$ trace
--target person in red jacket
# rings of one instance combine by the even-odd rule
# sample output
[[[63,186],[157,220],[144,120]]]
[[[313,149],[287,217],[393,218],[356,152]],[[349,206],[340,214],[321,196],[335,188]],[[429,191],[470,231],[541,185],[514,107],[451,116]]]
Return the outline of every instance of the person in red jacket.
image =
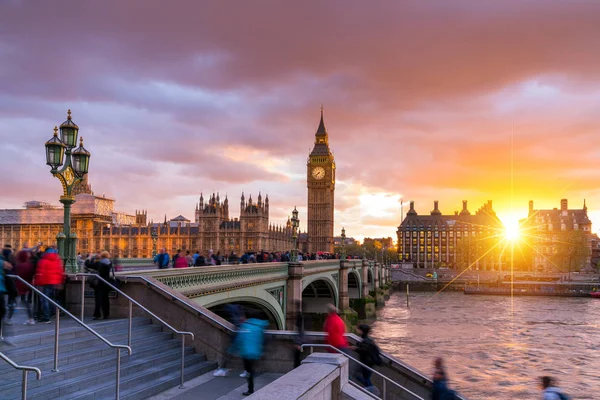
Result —
[[[185,256],[183,251],[178,252],[178,256],[174,263],[173,268],[186,268],[189,266],[188,261],[188,260]]]
[[[65,279],[63,263],[55,249],[51,247],[47,249],[38,263],[34,280],[34,284],[48,297],[53,300],[55,299],[56,286],[64,284],[64,277]],[[50,303],[44,296],[41,299],[43,314],[43,319],[39,322],[46,323],[50,323],[51,309],[52,308]]]
[[[344,352],[344,353],[348,353],[348,343],[346,337],[344,336],[346,328],[345,324],[338,314],[337,308],[332,304],[328,304],[327,306],[329,313],[327,317],[324,325],[324,329],[327,334],[327,344],[328,344]]]

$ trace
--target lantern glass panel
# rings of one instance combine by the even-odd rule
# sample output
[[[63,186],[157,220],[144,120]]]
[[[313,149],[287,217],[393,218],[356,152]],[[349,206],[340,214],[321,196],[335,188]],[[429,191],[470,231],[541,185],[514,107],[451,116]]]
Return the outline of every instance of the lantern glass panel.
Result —
[[[46,144],[47,165],[48,165],[54,168],[62,165],[63,161],[64,147],[57,143]]]
[[[82,176],[88,173],[90,155],[83,152],[75,151],[72,156],[72,163],[74,171],[80,176]]]
[[[60,130],[61,140],[67,147],[71,148],[75,146],[77,142],[78,130],[72,127],[61,127]]]

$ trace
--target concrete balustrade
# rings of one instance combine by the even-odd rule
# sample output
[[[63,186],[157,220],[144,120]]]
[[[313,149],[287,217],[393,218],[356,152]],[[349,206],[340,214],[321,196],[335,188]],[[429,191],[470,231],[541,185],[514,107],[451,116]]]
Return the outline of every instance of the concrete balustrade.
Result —
[[[344,355],[321,353],[315,353],[303,360],[302,365],[266,386],[256,393],[250,396],[249,399],[258,400],[333,400],[342,398],[342,394],[348,384],[349,364],[348,360]],[[367,399],[366,394],[363,398]]]

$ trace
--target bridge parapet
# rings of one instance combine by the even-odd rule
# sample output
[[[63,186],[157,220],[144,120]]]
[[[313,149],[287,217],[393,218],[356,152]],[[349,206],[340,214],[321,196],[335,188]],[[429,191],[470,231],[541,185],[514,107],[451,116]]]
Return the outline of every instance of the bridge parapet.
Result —
[[[288,276],[288,263],[265,263],[261,264],[229,265],[196,267],[181,269],[173,269],[142,271],[138,274],[151,277],[162,283],[191,298],[208,295],[209,294],[278,281],[286,280]]]

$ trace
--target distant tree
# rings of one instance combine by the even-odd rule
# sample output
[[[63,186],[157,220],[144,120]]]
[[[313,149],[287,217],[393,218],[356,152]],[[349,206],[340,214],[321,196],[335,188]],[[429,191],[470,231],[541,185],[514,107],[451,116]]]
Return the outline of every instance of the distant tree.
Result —
[[[565,272],[578,271],[586,267],[586,264],[591,252],[590,246],[588,244],[588,236],[582,231],[563,231],[553,235],[551,243],[552,253],[549,257],[554,269],[560,272]]]

